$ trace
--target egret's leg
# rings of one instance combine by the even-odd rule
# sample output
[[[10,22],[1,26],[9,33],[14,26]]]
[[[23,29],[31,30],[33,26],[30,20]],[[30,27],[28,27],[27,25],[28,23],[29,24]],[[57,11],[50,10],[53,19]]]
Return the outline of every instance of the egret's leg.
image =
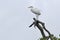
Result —
[[[39,20],[38,19],[38,15],[36,15],[36,20]],[[36,26],[36,22],[38,21],[36,21],[34,27]]]
[[[38,20],[38,16],[40,15],[36,15],[36,20]]]

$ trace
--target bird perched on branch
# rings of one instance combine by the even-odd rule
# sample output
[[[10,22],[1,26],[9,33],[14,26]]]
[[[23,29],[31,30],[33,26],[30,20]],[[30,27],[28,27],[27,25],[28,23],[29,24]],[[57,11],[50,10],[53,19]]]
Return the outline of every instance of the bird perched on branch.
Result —
[[[39,9],[32,7],[34,6],[30,6],[27,8],[30,8],[32,13],[34,13],[36,16],[37,21],[38,20],[38,16],[42,14],[41,13]]]

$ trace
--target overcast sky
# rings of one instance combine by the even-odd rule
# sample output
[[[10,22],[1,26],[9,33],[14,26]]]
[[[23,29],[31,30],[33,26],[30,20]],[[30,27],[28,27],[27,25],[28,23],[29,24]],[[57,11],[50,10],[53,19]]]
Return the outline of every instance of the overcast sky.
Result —
[[[39,15],[39,20],[45,23],[46,28],[53,34],[58,37],[58,35],[60,32],[60,0],[32,0],[34,1],[30,0],[0,0],[0,40],[37,40],[40,36],[41,38],[41,33],[40,32],[36,27],[36,29],[32,26],[31,28],[27,27],[33,22],[33,19],[32,18],[36,16],[29,11],[31,10],[26,7],[29,7],[31,5],[32,5],[40,10],[42,10],[42,12],[40,16]],[[46,32],[46,34],[47,34],[47,33]]]

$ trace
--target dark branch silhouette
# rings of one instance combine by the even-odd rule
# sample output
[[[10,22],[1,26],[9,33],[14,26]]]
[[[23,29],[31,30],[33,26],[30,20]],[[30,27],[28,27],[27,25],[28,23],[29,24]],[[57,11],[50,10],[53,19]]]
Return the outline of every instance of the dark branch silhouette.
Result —
[[[35,18],[33,18],[34,22],[29,27],[32,27],[34,24],[40,31],[43,37],[46,37],[46,35],[45,35],[44,30],[49,34],[49,36],[51,36],[51,33],[45,28],[45,23],[42,22],[38,20],[36,20]],[[38,24],[40,23],[41,25]],[[41,26],[42,25],[42,27]],[[44,30],[43,30],[44,29]]]

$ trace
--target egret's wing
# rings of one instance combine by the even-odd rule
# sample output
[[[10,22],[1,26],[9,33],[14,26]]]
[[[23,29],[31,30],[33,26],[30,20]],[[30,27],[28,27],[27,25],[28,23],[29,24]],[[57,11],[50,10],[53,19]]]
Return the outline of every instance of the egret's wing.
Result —
[[[36,8],[32,8],[31,10],[34,14],[39,15],[41,14],[39,10]]]

